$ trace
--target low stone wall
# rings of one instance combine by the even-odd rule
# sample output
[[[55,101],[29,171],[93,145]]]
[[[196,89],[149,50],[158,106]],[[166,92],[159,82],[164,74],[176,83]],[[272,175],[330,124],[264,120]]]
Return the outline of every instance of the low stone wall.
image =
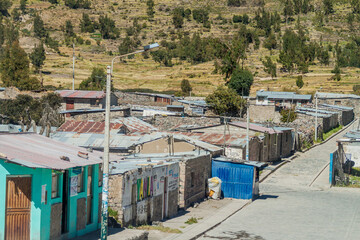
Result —
[[[275,110],[275,105],[250,105],[249,110],[250,121],[257,122],[271,121],[272,122],[279,123],[281,118],[281,117],[280,113]]]

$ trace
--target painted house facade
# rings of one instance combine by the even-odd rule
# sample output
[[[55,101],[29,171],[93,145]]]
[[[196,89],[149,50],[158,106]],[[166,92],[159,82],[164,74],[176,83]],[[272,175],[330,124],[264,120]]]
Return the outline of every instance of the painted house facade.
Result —
[[[38,239],[42,240],[53,239],[65,239],[77,237],[99,229],[100,223],[102,181],[100,163],[102,162],[98,153],[83,153],[83,149],[67,145],[36,134],[24,133],[13,134],[5,133],[0,135],[0,235],[0,239]]]
[[[143,224],[149,224],[153,221],[160,221],[168,217],[172,217],[177,214],[179,193],[179,162],[167,162],[154,160],[148,161],[148,159],[133,159],[131,160],[123,160],[115,162],[111,162],[110,167],[109,186],[109,206],[114,210],[118,212],[118,219],[122,224],[122,226],[135,226]]]
[[[305,95],[297,94],[294,92],[279,92],[265,91],[261,90],[256,92],[256,105],[274,105],[280,107],[290,107],[295,105],[298,106],[302,106],[300,105],[311,103],[312,99],[312,95]]]

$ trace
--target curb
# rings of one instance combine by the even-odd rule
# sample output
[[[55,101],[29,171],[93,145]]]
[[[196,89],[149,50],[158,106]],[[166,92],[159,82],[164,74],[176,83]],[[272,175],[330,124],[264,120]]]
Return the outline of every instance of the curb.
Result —
[[[201,236],[220,225],[222,223],[235,214],[244,208],[252,203],[252,200],[249,200],[248,202],[238,209],[226,217],[226,218],[214,225],[209,228],[201,233],[189,239],[190,240],[195,240],[199,238]]]
[[[279,164],[267,174],[262,178],[259,180],[259,183],[261,183],[268,178],[271,174],[277,170],[282,166],[291,161],[287,160],[284,160],[283,162]]]
[[[310,188],[312,185],[316,180],[328,166],[329,166],[330,162],[326,164],[325,165],[319,172],[318,172],[313,180],[309,185]]]

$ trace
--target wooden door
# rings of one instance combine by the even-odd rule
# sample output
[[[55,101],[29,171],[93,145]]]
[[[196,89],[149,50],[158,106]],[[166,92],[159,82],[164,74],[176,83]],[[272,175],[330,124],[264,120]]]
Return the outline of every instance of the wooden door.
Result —
[[[5,240],[15,240],[19,239],[26,240],[30,239],[30,223],[31,201],[31,177],[7,177],[6,186],[6,217],[5,236]]]
[[[163,219],[167,217],[167,187],[168,177],[165,177],[164,181],[164,185],[163,200]]]

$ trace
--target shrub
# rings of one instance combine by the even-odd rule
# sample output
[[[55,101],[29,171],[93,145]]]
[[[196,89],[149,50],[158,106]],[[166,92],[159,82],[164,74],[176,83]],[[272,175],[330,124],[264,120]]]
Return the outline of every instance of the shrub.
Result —
[[[302,76],[298,76],[296,82],[297,87],[300,89],[302,88],[304,84],[303,79],[303,77]]]
[[[189,81],[185,79],[184,78],[181,82],[181,89],[184,94],[189,95],[192,90],[192,88]]]
[[[90,9],[91,5],[91,1],[89,0],[65,0],[65,5],[69,7],[70,8],[76,9],[79,8]]]
[[[285,123],[286,122],[293,122],[295,119],[296,121],[297,115],[294,109],[292,108],[290,109],[284,109],[280,112],[281,116],[281,121]]]

